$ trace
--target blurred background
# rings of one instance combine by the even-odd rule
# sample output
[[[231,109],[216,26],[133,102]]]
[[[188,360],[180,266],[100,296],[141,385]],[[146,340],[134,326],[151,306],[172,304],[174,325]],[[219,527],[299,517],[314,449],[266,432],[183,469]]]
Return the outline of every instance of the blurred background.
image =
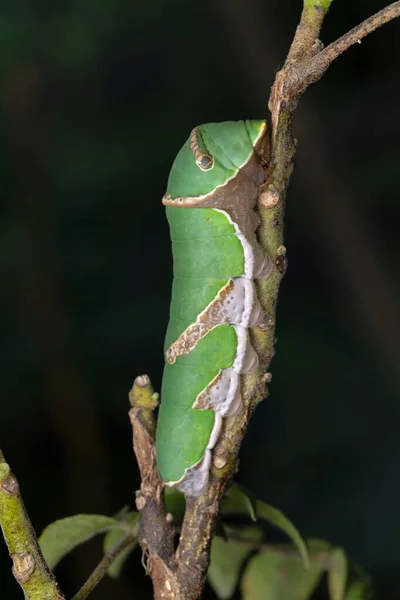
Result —
[[[267,102],[274,75],[284,59],[301,11],[301,0],[208,0],[204,2],[109,0],[2,0],[0,8],[0,168],[1,184],[0,257],[1,447],[18,477],[29,513],[38,533],[52,520],[79,512],[112,514],[131,502],[139,483],[128,418],[128,392],[136,374],[148,373],[159,390],[163,363],[163,339],[167,324],[172,273],[169,236],[161,201],[172,160],[193,127],[202,122],[268,117]],[[398,66],[399,21],[393,21],[339,58],[320,82],[308,90],[297,111],[295,130],[298,141],[297,166],[289,189],[286,224],[289,267],[281,288],[271,395],[257,410],[241,454],[239,480],[264,500],[281,508],[306,536],[324,537],[341,546],[372,575],[381,600],[399,599],[400,410],[399,237],[399,112],[400,72]],[[321,36],[327,44],[385,5],[384,0],[335,0]],[[151,598],[151,586],[135,553],[119,582],[103,581],[92,598]],[[57,571],[63,591],[71,598],[100,558],[101,544],[97,539],[65,559]],[[22,596],[12,577],[6,547],[0,539],[0,597],[15,600]]]

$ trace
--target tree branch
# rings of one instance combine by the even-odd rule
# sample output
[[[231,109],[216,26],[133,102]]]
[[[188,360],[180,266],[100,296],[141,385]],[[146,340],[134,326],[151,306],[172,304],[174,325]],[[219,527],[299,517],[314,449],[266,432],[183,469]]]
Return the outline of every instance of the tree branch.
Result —
[[[104,577],[106,574],[108,569],[114,560],[127,548],[134,545],[137,540],[136,535],[134,538],[131,533],[128,533],[104,555],[102,559],[85,583],[72,600],[85,600],[91,593]]]
[[[356,310],[355,316],[362,333],[372,345],[369,350],[379,362],[388,383],[395,390],[395,397],[399,398],[400,382],[400,373],[397,366],[397,358],[400,354],[400,324],[397,317],[396,293],[388,275],[380,268],[385,259],[371,239],[371,233],[359,217],[350,200],[351,190],[344,191],[340,178],[336,177],[324,151],[323,134],[314,113],[314,109],[307,96],[302,101],[302,117],[297,129],[300,139],[305,131],[308,137],[308,163],[313,166],[313,174],[311,178],[301,170],[297,173],[298,183],[307,199],[303,206],[311,218],[317,219],[319,227],[314,229],[314,235],[322,237],[327,253],[329,277],[348,291],[341,298],[346,313],[363,298],[363,311]],[[252,105],[256,111],[265,92],[265,72],[272,72],[278,61],[279,32],[272,30],[265,37],[263,27],[263,17],[258,0],[239,0],[232,4],[231,0],[217,0],[219,21],[215,24],[218,29],[223,21],[227,27],[227,43],[231,42],[236,61],[242,67],[239,84],[246,86],[252,98]],[[267,192],[263,195],[266,208],[275,202],[277,194]],[[371,80],[369,88],[364,94],[377,93]],[[323,186],[326,201],[320,202],[320,190]],[[252,64],[253,68],[248,71],[247,64]]]
[[[163,498],[163,491],[164,485],[157,467],[155,445],[155,434],[156,424],[153,412],[158,405],[158,395],[154,394],[148,375],[143,375],[136,378],[129,395],[130,402],[132,407],[129,413],[133,431],[133,445],[141,476],[141,488],[136,494],[136,505],[140,515],[140,529],[139,540],[143,553],[143,559],[147,573],[151,575],[153,582],[155,600],[180,599],[180,585],[176,574],[177,565],[174,553],[174,531],[165,509]]]
[[[287,58],[283,69],[278,73],[272,89],[269,105],[272,114],[273,132],[273,141],[275,141],[275,134],[278,128],[278,114],[282,103],[290,106],[292,113],[295,108],[300,97],[311,83],[318,81],[335,59],[346,50],[379,27],[400,15],[400,1],[395,2],[367,19],[324,49],[319,39],[319,33],[330,4],[330,0],[304,0],[304,8]]]
[[[260,226],[258,232],[259,242],[276,266],[268,279],[256,282],[259,300],[267,316],[268,326],[266,330],[250,329],[251,340],[261,362],[256,372],[242,376],[242,391],[243,405],[239,413],[225,419],[219,440],[214,450],[208,492],[197,498],[186,498],[186,510],[177,551],[173,549],[173,532],[163,504],[163,484],[157,469],[154,444],[155,422],[153,413],[156,403],[147,375],[137,378],[130,395],[132,407],[130,414],[134,435],[134,447],[142,478],[141,490],[137,495],[137,506],[141,513],[141,529],[140,542],[148,560],[148,568],[153,580],[155,599],[198,600],[201,596],[209,563],[209,552],[217,521],[220,501],[236,470],[239,450],[254,408],[267,394],[266,384],[270,377],[266,372],[274,354],[276,308],[280,283],[286,269],[286,250],[283,244],[283,221],[286,192],[292,172],[296,145],[292,135],[293,114],[301,95],[310,84],[319,79],[334,59],[348,47],[384,23],[398,15],[400,2],[391,5],[323,50],[319,37],[321,27],[332,0],[304,0],[304,9],[284,66],[277,74],[271,93],[269,104],[272,116],[271,170],[265,187],[259,199]]]
[[[3,534],[11,557],[13,562],[12,573],[24,592],[25,600],[65,600],[53,575],[47,565],[40,550],[34,530],[25,509],[17,481],[0,450],[0,522]]]

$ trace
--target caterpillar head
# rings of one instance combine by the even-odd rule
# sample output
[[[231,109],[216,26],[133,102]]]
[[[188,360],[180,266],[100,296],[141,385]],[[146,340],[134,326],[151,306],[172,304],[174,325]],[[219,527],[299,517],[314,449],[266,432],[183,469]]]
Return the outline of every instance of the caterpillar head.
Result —
[[[163,203],[168,206],[181,206],[192,203],[192,199],[208,195],[235,177],[239,171],[250,159],[262,143],[266,133],[266,122],[261,120],[234,121],[211,123],[199,126],[193,129],[189,138],[179,152],[173,164],[169,177],[166,194],[163,199]]]

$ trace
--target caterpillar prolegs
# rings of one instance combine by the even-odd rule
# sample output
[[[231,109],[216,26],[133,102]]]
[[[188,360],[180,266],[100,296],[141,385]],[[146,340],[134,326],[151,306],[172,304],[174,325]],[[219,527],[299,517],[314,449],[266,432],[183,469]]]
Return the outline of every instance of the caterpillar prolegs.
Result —
[[[241,405],[240,376],[257,368],[258,358],[249,341],[248,328],[263,324],[265,317],[257,297],[254,280],[268,277],[272,263],[258,244],[255,233],[259,220],[254,209],[264,181],[264,173],[259,154],[266,136],[266,122],[259,119],[235,122],[211,123],[195,128],[173,163],[164,200],[171,233],[174,271],[170,317],[165,343],[166,362],[163,377],[156,438],[157,460],[161,475],[167,485],[176,487],[188,495],[197,496],[207,489],[212,450],[219,436],[223,418],[234,413]]]

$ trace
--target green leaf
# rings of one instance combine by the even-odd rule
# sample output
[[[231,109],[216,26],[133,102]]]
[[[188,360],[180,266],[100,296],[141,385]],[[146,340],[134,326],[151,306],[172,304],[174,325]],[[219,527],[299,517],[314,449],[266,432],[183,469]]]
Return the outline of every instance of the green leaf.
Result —
[[[259,518],[263,518],[286,533],[298,549],[306,569],[309,565],[309,561],[307,547],[297,528],[285,517],[281,511],[255,498],[253,494],[238,484],[233,484],[227,492],[221,503],[221,515],[244,514],[248,514],[254,522]]]
[[[78,545],[90,539],[96,535],[104,532],[114,527],[120,527],[119,521],[114,518],[101,515],[89,514],[81,514],[61,519],[56,521],[45,528],[39,539],[40,546],[45,559],[50,569],[53,570],[62,558],[66,555]]]
[[[345,600],[368,600],[374,598],[370,587],[365,582],[361,581],[357,581],[352,584],[351,585],[346,593]]]
[[[346,554],[342,548],[333,548],[331,555],[330,564],[328,572],[328,585],[330,600],[343,600],[344,598],[346,586],[348,566]]]
[[[241,486],[237,484],[233,484],[227,491],[221,503],[221,515],[242,514],[248,514],[253,521],[257,521],[256,510],[256,503],[257,501],[252,493]]]
[[[118,578],[126,561],[131,553],[137,545],[137,538],[133,543],[119,554],[107,570],[108,575],[113,578]],[[113,529],[108,532],[104,538],[103,547],[104,554],[112,548],[125,536],[127,532],[126,529],[119,528],[117,529]],[[138,526],[139,522],[139,513],[134,511],[123,514],[121,521],[136,529],[138,536],[139,530]]]
[[[233,595],[239,579],[240,571],[245,561],[252,551],[251,545],[247,546],[241,542],[233,540],[226,541],[220,537],[214,537],[211,548],[211,560],[209,569],[207,575],[209,583],[220,600],[227,600]],[[262,538],[262,532],[255,527],[240,528],[240,537],[244,538],[251,541],[260,541]],[[225,527],[227,535],[238,532],[237,528],[231,528]]]
[[[274,507],[259,500],[256,501],[256,510],[257,516],[266,520],[286,533],[298,549],[305,568],[309,568],[309,558],[306,543],[295,526],[287,519],[283,513]]]
[[[355,578],[350,584],[345,596],[345,600],[371,600],[374,596],[374,592],[372,584],[370,579],[358,565],[353,565],[352,568],[353,574],[352,574]]]
[[[243,600],[308,600],[318,584],[324,570],[325,554],[322,558],[321,563],[315,562],[306,570],[297,556],[290,553],[290,547],[282,545],[267,551],[262,552],[250,560],[245,570],[241,583],[242,596]],[[321,547],[321,543],[310,541],[310,550]]]

